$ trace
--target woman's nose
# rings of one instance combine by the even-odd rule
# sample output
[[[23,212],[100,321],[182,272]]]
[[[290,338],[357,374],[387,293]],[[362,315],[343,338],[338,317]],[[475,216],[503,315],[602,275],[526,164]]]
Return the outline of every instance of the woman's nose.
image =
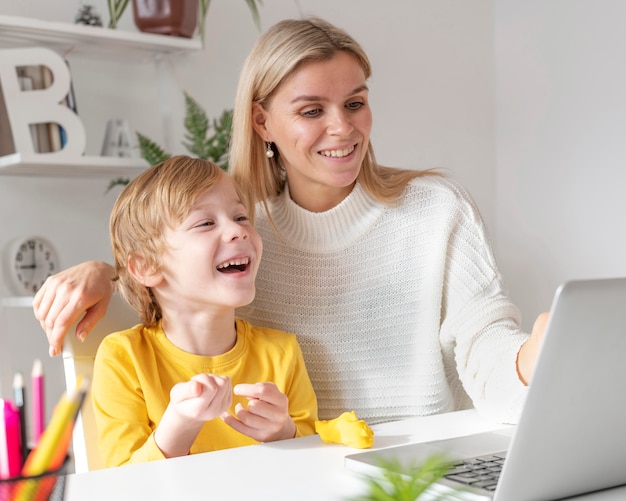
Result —
[[[353,127],[350,119],[348,115],[345,110],[341,110],[330,114],[329,122],[327,129],[328,133],[332,135],[346,135],[352,132]]]

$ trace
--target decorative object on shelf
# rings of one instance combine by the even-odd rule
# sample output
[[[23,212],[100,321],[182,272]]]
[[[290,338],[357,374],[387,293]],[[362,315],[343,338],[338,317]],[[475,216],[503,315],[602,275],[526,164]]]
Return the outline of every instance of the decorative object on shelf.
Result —
[[[192,37],[198,24],[198,17],[199,9],[198,0],[132,0],[134,24],[142,32],[173,36],[178,36],[188,38]]]
[[[53,245],[47,239],[37,236],[31,236],[17,239],[9,243],[3,255],[4,267],[7,284],[15,295],[34,295],[43,284],[47,277],[60,270],[58,255]]]
[[[188,0],[133,0],[133,12],[135,16],[136,9],[143,13],[148,5],[153,10],[157,10],[161,13],[161,17],[177,15],[173,13],[173,9],[179,9],[179,4],[186,3]],[[204,44],[206,29],[206,20],[211,0],[193,0],[197,5],[196,19],[197,19],[194,29],[189,37],[193,36],[196,27],[197,27],[200,38]],[[108,0],[110,19],[108,27],[113,29],[117,28],[118,21],[122,16],[128,5],[131,0]],[[248,6],[257,29],[261,30],[261,21],[258,6],[262,4],[262,0],[244,0]],[[149,22],[142,19],[141,24]],[[143,31],[139,26],[136,19],[135,24]],[[161,33],[163,32],[150,31],[154,33]]]
[[[127,120],[121,119],[110,119],[107,123],[101,154],[103,156],[109,156],[129,158],[134,156],[130,129]]]
[[[68,159],[83,156],[86,145],[86,134],[82,122],[66,101],[67,96],[72,93],[71,75],[66,61],[57,53],[41,46],[0,50],[0,85],[2,89],[6,111],[13,141],[13,152],[25,155],[38,155],[42,158]],[[28,69],[28,74],[24,73],[24,69]],[[32,132],[36,131],[36,139]]]
[[[108,7],[110,18],[108,27],[112,29],[116,29],[119,20],[128,6],[130,0],[108,0]]]
[[[232,110],[228,109],[223,111],[222,115],[217,119],[213,119],[212,125],[204,110],[189,94],[184,92],[186,113],[184,123],[186,132],[182,143],[189,152],[199,158],[208,159],[214,162],[224,170],[228,170],[228,154],[232,125]],[[151,166],[168,159],[171,155],[151,139],[137,131],[140,154]],[[111,181],[108,186],[107,192],[118,185],[125,185],[129,182],[128,178],[119,177]],[[212,135],[208,135],[211,127],[214,131]]]
[[[102,27],[103,23],[101,17],[97,12],[93,5],[81,5],[76,15],[74,20],[75,24],[79,24],[91,26]]]

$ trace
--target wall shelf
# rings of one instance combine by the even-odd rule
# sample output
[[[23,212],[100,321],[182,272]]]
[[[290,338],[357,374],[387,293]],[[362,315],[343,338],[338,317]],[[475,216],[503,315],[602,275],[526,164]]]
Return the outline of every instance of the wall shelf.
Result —
[[[24,17],[0,15],[0,52],[4,49],[38,46],[48,47],[60,53],[92,58],[107,58],[117,61],[151,60],[156,62],[157,68],[161,68],[163,59],[174,54],[178,55],[202,49],[202,40],[113,29],[61,22],[53,22]],[[65,155],[45,154],[40,155],[16,153],[0,157],[0,175],[59,177],[63,176],[84,177],[107,176],[134,177],[149,166],[142,158],[129,158],[86,156],[67,159]]]
[[[27,307],[32,308],[33,304],[33,296],[11,296],[9,297],[4,297],[0,298],[0,306],[5,307],[19,307],[17,308]]]
[[[92,55],[100,55],[105,54],[117,59],[134,55],[138,57],[155,57],[166,54],[181,53],[202,49],[202,42],[198,39],[191,39],[161,35],[58,22],[51,22],[37,19],[13,16],[0,15],[0,45],[6,48],[12,48],[30,46],[35,42],[57,50],[62,53],[69,51]]]
[[[137,175],[148,167],[148,163],[144,159],[94,156],[85,156],[68,159],[64,158],[56,159],[54,153],[42,155],[28,155],[16,153],[0,157],[0,175],[38,176],[43,177],[60,177],[65,176],[82,177],[123,176],[133,177]]]

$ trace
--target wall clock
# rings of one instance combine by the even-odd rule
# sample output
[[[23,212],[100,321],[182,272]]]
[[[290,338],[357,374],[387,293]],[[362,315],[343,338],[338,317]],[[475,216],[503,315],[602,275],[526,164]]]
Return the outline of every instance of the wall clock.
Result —
[[[49,276],[59,271],[59,264],[58,255],[53,245],[46,239],[36,236],[32,236],[18,239],[10,243],[4,256],[7,284],[13,294],[20,295],[34,295]]]

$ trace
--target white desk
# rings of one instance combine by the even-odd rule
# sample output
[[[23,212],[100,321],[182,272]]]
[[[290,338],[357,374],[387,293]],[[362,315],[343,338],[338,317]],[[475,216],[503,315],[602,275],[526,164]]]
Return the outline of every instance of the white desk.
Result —
[[[344,456],[359,450],[340,445],[323,443],[318,436],[307,437],[147,463],[72,475],[67,478],[66,501],[126,501],[142,499],[157,500],[253,500],[344,501],[363,491],[364,485],[360,477],[344,468]],[[373,426],[375,433],[374,449],[408,443],[447,438],[505,427],[480,418],[474,410],[417,418]],[[575,500],[614,501],[626,499],[626,486],[617,489],[577,498]]]

